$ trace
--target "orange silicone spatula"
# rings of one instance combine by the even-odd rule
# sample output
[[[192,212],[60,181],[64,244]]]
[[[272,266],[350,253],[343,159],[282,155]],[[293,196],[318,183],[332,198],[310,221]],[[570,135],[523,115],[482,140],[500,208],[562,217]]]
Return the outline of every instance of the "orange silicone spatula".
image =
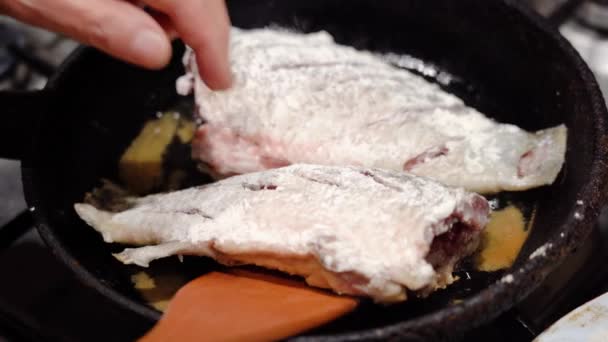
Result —
[[[227,273],[213,272],[196,278],[180,289],[171,301],[165,313],[153,329],[140,340],[144,342],[173,341],[187,342],[192,341],[272,341],[295,335],[333,320],[353,310],[357,304],[357,300],[349,297],[338,296],[311,288],[297,282],[277,277],[242,271]]]

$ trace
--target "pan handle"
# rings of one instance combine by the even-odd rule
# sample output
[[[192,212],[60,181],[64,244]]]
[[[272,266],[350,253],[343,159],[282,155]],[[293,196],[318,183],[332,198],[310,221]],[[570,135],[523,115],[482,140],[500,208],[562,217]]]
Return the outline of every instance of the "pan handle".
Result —
[[[0,158],[13,159],[20,160],[32,140],[31,134],[33,125],[37,123],[40,116],[46,109],[50,103],[47,89],[38,91],[4,91],[0,92]]]

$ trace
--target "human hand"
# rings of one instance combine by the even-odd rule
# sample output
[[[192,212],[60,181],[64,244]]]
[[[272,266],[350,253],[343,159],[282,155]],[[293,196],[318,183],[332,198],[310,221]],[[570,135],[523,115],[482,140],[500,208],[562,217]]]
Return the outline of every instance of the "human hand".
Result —
[[[231,85],[231,75],[228,60],[228,44],[230,24],[225,5],[224,0],[146,0],[142,1],[126,0],[0,0],[0,13],[4,13],[24,22],[68,35],[83,43],[94,46],[113,56],[144,67],[155,69],[164,67],[171,59],[171,49],[170,38],[176,34],[195,51],[202,79],[213,89],[225,89]],[[153,11],[148,13],[136,5],[148,5]]]

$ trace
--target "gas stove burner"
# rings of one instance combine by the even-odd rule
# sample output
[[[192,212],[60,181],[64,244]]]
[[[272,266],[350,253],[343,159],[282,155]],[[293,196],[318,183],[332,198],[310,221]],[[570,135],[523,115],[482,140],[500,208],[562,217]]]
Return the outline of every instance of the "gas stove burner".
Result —
[[[19,59],[14,52],[15,48],[25,48],[25,37],[22,32],[14,28],[4,24],[0,24],[0,81],[3,81],[10,77],[14,76],[19,60]]]
[[[608,0],[594,0],[585,2],[578,11],[577,16],[580,22],[591,28],[595,29],[603,33],[608,34]]]
[[[26,90],[41,89],[45,85],[47,80],[54,72],[63,59],[77,47],[76,42],[57,34],[40,29],[0,16],[0,90]]]

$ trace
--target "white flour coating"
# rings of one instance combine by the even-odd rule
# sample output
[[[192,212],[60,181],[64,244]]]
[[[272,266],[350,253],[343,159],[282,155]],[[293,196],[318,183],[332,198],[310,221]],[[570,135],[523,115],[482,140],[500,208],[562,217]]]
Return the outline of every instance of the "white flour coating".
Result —
[[[553,183],[565,159],[566,129],[563,125],[534,133],[528,133],[513,125],[497,123],[464,104],[462,100],[408,71],[391,66],[382,56],[336,44],[327,32],[301,34],[269,29],[243,30],[234,28],[232,32],[230,61],[236,82],[228,91],[211,91],[198,76],[193,53],[189,48],[183,58],[188,72],[177,81],[178,92],[185,95],[193,91],[199,114],[208,124],[201,127],[194,144],[195,156],[210,165],[220,175],[240,174],[295,163],[350,165],[408,171],[415,174],[430,177],[448,185],[464,187],[471,191],[490,193],[505,190],[521,190]]]
[[[76,204],[75,208],[80,217],[102,234],[105,241],[150,246],[126,250],[118,256],[124,262],[146,266],[152,260],[178,254],[191,254],[222,258],[241,255],[270,254],[294,268],[294,257],[313,256],[324,269],[345,282],[351,282],[348,277],[352,273],[367,280],[353,285],[359,291],[380,301],[392,301],[405,298],[405,289],[418,290],[441,282],[450,283],[452,263],[437,273],[425,259],[434,237],[447,231],[455,220],[470,225],[467,235],[477,236],[487,222],[489,209],[484,197],[459,189],[449,188],[429,180],[405,174],[378,170],[305,165],[293,165],[288,167],[228,178],[205,186],[133,199],[133,207],[122,212],[114,213],[99,210],[88,204]],[[348,293],[343,286],[329,284],[335,289]],[[296,274],[307,276],[309,271],[295,270]]]
[[[440,70],[435,67],[424,62],[424,61],[414,57],[406,55],[400,55],[392,53],[385,54],[375,54],[384,60],[396,66],[410,70],[415,70],[425,76],[429,76],[434,78],[438,82],[443,85],[449,85],[454,78],[453,76]]]
[[[546,255],[547,250],[552,247],[552,244],[551,243],[547,243],[545,244],[544,244],[538,248],[530,255],[529,259],[533,259],[537,257],[545,257]]]
[[[514,280],[514,276],[511,274],[507,274],[509,275],[504,276],[501,278],[501,282],[506,283],[508,284],[513,282]]]

